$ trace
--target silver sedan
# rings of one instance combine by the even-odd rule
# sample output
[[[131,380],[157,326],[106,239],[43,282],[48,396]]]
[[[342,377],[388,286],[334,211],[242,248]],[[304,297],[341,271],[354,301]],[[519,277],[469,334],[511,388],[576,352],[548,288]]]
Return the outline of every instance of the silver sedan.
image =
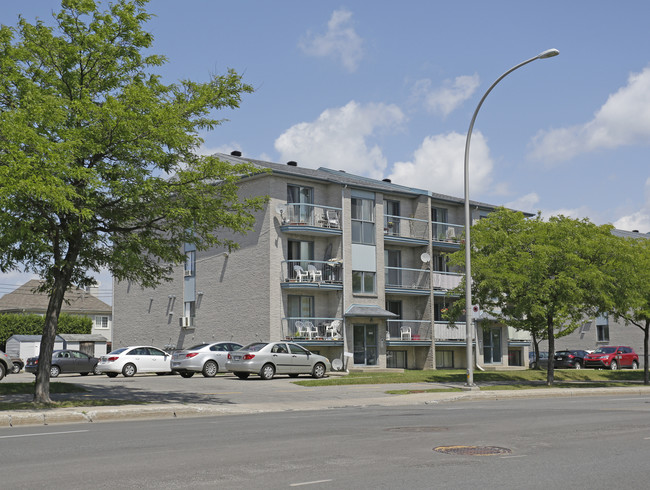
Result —
[[[242,347],[242,345],[234,342],[217,342],[215,343],[205,343],[199,344],[184,350],[174,352],[172,356],[171,369],[177,372],[184,378],[190,378],[197,372],[201,372],[204,377],[213,377],[221,370],[225,370],[225,366],[228,353]]]
[[[226,369],[232,372],[241,379],[246,379],[251,374],[256,374],[266,380],[272,379],[277,374],[287,374],[291,377],[296,377],[300,374],[309,374],[316,378],[322,378],[330,368],[330,362],[326,357],[312,353],[298,344],[287,342],[273,342],[269,343],[257,342],[248,345],[237,351],[229,353]]]

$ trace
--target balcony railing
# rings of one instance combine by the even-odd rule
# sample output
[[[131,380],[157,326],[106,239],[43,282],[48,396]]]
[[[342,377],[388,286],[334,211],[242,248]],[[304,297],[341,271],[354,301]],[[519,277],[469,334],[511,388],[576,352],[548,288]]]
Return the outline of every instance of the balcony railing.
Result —
[[[328,261],[319,261],[291,260],[282,262],[282,282],[330,283],[335,284],[342,284],[343,280],[342,259],[335,258]]]
[[[454,289],[459,286],[461,282],[464,275],[462,274],[450,272],[433,272],[433,287],[436,289],[450,290]]]
[[[431,321],[421,320],[387,320],[387,341],[431,341],[432,339]]]
[[[386,288],[397,289],[405,289],[426,290],[430,289],[430,274],[428,269],[415,269],[392,267],[385,267],[385,276]]]
[[[532,341],[532,337],[530,332],[522,330],[518,330],[513,327],[508,326],[508,339],[512,341]]]
[[[434,325],[434,333],[436,341],[448,341],[453,340],[455,341],[466,340],[467,331],[465,323],[456,322],[453,326],[447,322],[440,322],[436,321]]]
[[[301,340],[343,340],[343,318],[313,317],[287,317],[282,319],[282,338]]]
[[[432,222],[432,237],[433,241],[444,242],[460,242],[464,229],[464,225],[438,222]]]
[[[278,212],[280,215],[282,225],[301,225],[317,227],[337,230],[341,230],[342,226],[342,209],[333,207],[303,203],[287,203],[278,207]]]
[[[429,226],[428,221],[400,216],[384,215],[384,235],[388,237],[397,237],[424,240],[428,240],[428,232]]]

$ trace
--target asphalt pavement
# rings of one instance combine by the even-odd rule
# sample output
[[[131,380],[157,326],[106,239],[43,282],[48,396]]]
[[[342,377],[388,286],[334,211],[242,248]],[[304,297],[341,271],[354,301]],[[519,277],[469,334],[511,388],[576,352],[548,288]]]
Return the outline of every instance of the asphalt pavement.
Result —
[[[293,378],[279,377],[269,381],[253,378],[242,380],[230,375],[205,378],[199,375],[188,379],[173,375],[166,376],[142,375],[131,378],[95,376],[63,375],[54,380],[82,385],[86,391],[82,393],[51,394],[53,401],[72,399],[108,399],[126,401],[134,404],[106,406],[94,406],[32,410],[0,411],[0,428],[19,426],[101,422],[123,420],[211,416],[275,412],[327,410],[351,407],[421,405],[479,400],[499,400],[511,398],[559,397],[616,395],[650,395],[650,387],[636,384],[624,387],[601,388],[578,386],[574,388],[535,388],[519,390],[481,390],[480,386],[460,392],[426,392],[426,390],[456,387],[465,388],[462,384],[447,383],[443,384],[428,383],[382,384],[306,387],[296,385]],[[2,382],[30,382],[34,379],[30,373],[7,376]],[[3,401],[32,401],[33,395],[4,395]],[[388,394],[389,390],[409,390],[408,394]]]

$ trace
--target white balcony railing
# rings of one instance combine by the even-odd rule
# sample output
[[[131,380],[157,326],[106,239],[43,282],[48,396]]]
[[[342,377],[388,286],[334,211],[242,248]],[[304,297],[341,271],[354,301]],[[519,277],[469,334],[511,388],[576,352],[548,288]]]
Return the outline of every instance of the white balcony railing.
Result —
[[[303,203],[287,203],[278,207],[278,211],[282,225],[304,225],[330,229],[341,230],[342,226],[342,209],[333,207]]]
[[[343,332],[343,318],[313,317],[287,317],[282,319],[282,338],[301,340],[307,339],[310,340],[342,340]]]
[[[334,258],[328,261],[319,261],[291,260],[282,262],[282,273],[281,282],[287,282],[325,283],[340,284],[343,280],[343,271],[342,260]]]
[[[465,323],[456,322],[453,326],[446,322],[435,322],[434,329],[435,341],[446,341],[455,340],[453,341],[465,340],[467,332]]]
[[[448,272],[433,272],[433,287],[437,289],[452,290],[459,286],[463,278],[463,274]]]
[[[433,241],[444,242],[460,242],[464,229],[464,225],[438,222],[432,222],[432,237]]]
[[[393,289],[410,289],[425,290],[430,289],[430,271],[427,269],[415,269],[392,267],[385,267],[385,287]]]
[[[518,330],[513,327],[508,326],[508,339],[516,341],[532,341],[532,337],[530,332],[522,330]]]

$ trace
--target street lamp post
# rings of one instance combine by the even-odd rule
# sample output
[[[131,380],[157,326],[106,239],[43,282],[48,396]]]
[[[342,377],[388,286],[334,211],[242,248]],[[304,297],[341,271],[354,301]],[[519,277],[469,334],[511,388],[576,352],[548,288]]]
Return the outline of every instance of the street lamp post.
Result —
[[[501,80],[514,71],[521,67],[538,59],[543,59],[557,56],[560,52],[556,49],[549,49],[513,67],[501,75],[489,88],[481,98],[475,110],[469,126],[466,141],[464,159],[464,200],[465,222],[465,301],[466,323],[466,349],[467,379],[466,386],[470,387],[474,386],[473,377],[473,350],[472,346],[473,336],[472,324],[473,310],[471,291],[472,284],[471,275],[471,259],[470,238],[471,216],[469,196],[469,151],[472,132],[475,121],[479,111],[484,101],[491,91]]]

